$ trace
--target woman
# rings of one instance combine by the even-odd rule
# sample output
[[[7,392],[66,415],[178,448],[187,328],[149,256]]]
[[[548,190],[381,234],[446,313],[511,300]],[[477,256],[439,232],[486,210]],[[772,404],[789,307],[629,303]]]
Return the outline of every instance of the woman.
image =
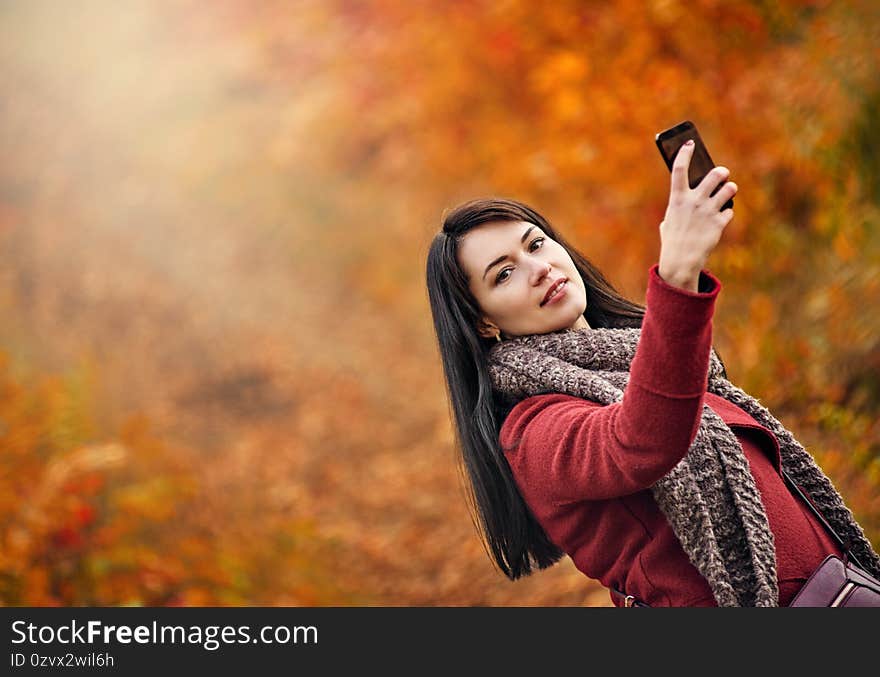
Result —
[[[549,566],[567,553],[581,572],[609,587],[615,606],[635,601],[650,606],[786,606],[825,556],[843,551],[802,500],[789,491],[780,472],[784,469],[804,489],[853,554],[876,576],[880,571],[880,559],[832,484],[793,436],[756,400],[732,384],[711,344],[713,310],[722,283],[703,267],[734,212],[720,207],[738,191],[726,168],[716,166],[694,190],[686,181],[693,145],[685,145],[673,164],[669,203],[662,223],[660,261],[650,268],[645,308],[623,299],[597,269],[567,243],[538,212],[518,202],[498,199],[472,201],[450,212],[430,248],[427,263],[428,291],[463,463],[480,529],[495,562],[511,580]]]

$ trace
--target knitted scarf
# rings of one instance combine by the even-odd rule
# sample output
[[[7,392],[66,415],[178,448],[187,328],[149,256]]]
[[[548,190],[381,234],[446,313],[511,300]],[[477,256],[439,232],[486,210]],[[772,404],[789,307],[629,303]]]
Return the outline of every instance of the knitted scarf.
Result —
[[[778,591],[774,542],[763,505],[741,445],[732,431],[709,406],[704,403],[699,430],[685,457],[650,489],[688,557],[709,584],[718,606],[778,606]],[[489,371],[494,390],[508,403],[537,393],[556,392],[582,397],[605,405],[621,401],[641,332],[639,327],[568,330],[518,337],[494,344],[489,353]],[[782,466],[809,495],[831,526],[849,544],[851,552],[876,577],[880,572],[880,559],[830,480],[794,436],[755,399],[723,377],[723,366],[713,348],[710,355],[707,390],[737,405],[775,435],[780,447]]]

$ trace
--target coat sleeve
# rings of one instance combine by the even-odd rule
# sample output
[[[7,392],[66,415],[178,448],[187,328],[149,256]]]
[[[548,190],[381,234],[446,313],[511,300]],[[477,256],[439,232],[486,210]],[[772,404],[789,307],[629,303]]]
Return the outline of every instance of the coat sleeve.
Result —
[[[516,479],[527,498],[557,503],[614,498],[648,488],[674,467],[686,453],[698,430],[706,388],[712,337],[712,317],[721,282],[706,270],[701,271],[697,293],[681,289],[664,282],[655,263],[650,270],[641,336],[630,369],[630,379],[621,402],[605,406],[582,398],[559,394],[543,394],[524,399],[513,408],[502,425],[500,440]]]

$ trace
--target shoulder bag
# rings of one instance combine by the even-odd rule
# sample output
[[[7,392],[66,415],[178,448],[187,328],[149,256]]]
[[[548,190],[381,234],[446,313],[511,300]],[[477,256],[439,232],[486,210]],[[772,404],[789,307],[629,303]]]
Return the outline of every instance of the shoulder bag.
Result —
[[[880,582],[863,568],[855,556],[851,553],[849,544],[838,535],[810,500],[784,469],[782,475],[785,481],[794,494],[800,497],[841,547],[844,553],[844,558],[829,554],[810,576],[791,602],[789,607],[880,607]],[[631,595],[627,595],[615,588],[611,588],[612,595],[621,602],[624,607],[650,607]]]
[[[811,501],[785,471],[782,471],[783,477],[793,492],[802,499],[839,544],[844,552],[844,559],[831,554],[822,561],[790,603],[789,607],[880,607],[880,582],[866,571],[851,552],[849,545],[837,534]]]

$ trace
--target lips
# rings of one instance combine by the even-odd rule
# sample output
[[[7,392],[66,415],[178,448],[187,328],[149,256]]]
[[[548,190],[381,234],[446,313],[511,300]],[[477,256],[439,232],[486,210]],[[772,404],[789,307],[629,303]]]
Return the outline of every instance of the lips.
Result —
[[[565,284],[569,279],[564,277],[555,281],[550,287],[544,297],[540,305],[543,306],[554,296],[555,292],[559,290],[563,284]]]

